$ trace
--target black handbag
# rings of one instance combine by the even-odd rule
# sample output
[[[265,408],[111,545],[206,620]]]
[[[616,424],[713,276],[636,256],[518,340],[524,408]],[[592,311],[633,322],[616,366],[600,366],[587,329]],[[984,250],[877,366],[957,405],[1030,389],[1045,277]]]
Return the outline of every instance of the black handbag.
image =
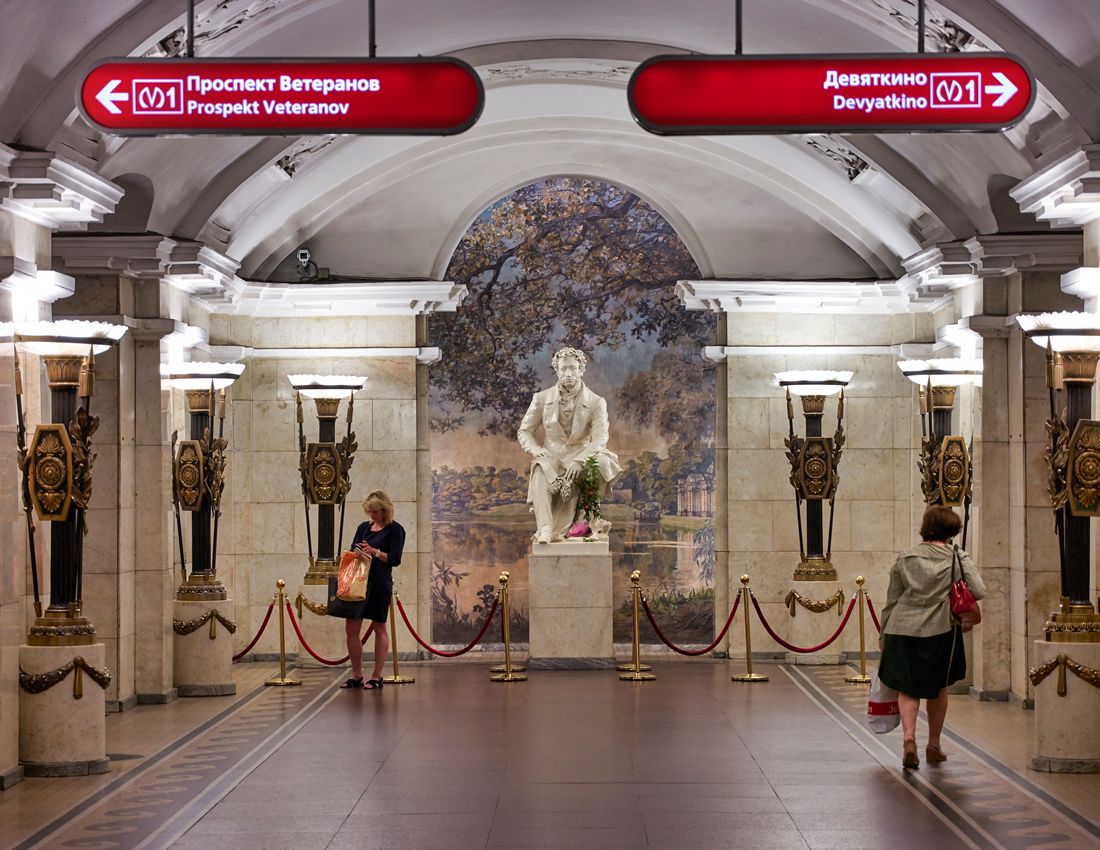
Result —
[[[348,601],[337,598],[338,580],[336,576],[329,576],[326,611],[329,616],[345,619],[361,619],[364,601]]]

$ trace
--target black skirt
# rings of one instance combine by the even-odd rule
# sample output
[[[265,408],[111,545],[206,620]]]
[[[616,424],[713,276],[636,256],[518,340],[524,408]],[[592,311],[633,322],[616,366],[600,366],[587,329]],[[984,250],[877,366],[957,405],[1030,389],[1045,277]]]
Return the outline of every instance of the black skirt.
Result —
[[[879,678],[884,684],[910,697],[924,699],[935,699],[942,689],[964,678],[966,671],[966,661],[961,628],[955,625],[952,630],[932,637],[920,637],[886,634],[878,672]]]

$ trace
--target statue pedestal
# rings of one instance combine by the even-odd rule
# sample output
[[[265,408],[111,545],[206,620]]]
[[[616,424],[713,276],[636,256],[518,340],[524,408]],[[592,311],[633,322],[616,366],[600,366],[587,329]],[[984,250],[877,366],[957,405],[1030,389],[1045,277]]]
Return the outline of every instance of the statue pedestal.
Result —
[[[233,635],[212,611],[226,621],[233,622],[234,605],[232,599],[186,600],[177,599],[174,604],[174,684],[180,697],[218,696],[236,694],[236,688],[232,671]],[[183,635],[180,630],[190,630]]]
[[[612,561],[607,542],[564,541],[550,544],[533,544],[529,558],[529,592],[530,650],[527,665],[530,669],[560,668],[565,669],[610,668],[614,666],[612,631]]]
[[[1096,719],[1100,714],[1100,689],[1081,679],[1070,670],[1065,670],[1065,696],[1059,696],[1060,668],[1056,666],[1035,688],[1035,747],[1030,766],[1036,770],[1059,773],[1100,773],[1100,736],[1096,736]],[[1053,642],[1038,640],[1033,643],[1033,666],[1038,667],[1062,655],[1079,666],[1096,670],[1100,669],[1100,643]]]
[[[327,577],[324,586],[306,581],[298,589],[303,598],[302,613],[298,620],[302,633],[312,650],[322,657],[332,660],[340,659],[348,654],[345,632],[345,620],[327,616],[326,612],[328,589]],[[332,669],[331,665],[323,665],[316,661],[304,647],[299,647],[297,667],[328,667]],[[299,643],[289,622],[287,628],[288,652]],[[373,648],[373,638],[367,644]],[[294,615],[298,616],[296,604]],[[366,624],[361,631],[365,631]]]
[[[110,762],[106,755],[105,720],[105,689],[84,670],[76,668],[48,688],[32,694],[19,687],[19,757],[26,777],[75,776],[109,772]],[[44,646],[21,645],[19,653],[19,664],[22,671],[33,676],[59,671],[78,657],[95,670],[105,671],[105,644],[97,643],[84,645]]]
[[[817,646],[832,636],[840,624],[848,603],[847,598],[838,606],[836,602],[826,610],[818,612],[804,606],[795,599],[794,605],[795,616],[791,617],[788,640],[793,645],[803,647]],[[800,665],[841,664],[846,640],[854,626],[858,629],[858,611],[853,611],[852,617],[843,634],[827,647],[817,652],[809,653],[788,652],[786,661]],[[839,581],[792,581],[792,592],[800,596],[814,607],[832,598],[841,587]],[[855,638],[858,647],[858,634]]]

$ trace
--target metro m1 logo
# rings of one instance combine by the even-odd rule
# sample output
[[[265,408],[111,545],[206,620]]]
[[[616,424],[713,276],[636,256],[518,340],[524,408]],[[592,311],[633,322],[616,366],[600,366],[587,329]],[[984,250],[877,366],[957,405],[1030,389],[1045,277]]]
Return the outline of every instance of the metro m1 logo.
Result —
[[[631,110],[641,127],[656,134],[699,134],[844,132],[997,131],[1016,123],[1028,112],[1035,96],[1035,83],[1021,61],[1002,53],[958,53],[954,54],[823,55],[815,56],[658,56],[645,61],[634,71],[627,91]]]
[[[167,80],[135,79],[132,83],[132,110],[135,115],[179,115],[184,113],[184,89],[182,80]]]

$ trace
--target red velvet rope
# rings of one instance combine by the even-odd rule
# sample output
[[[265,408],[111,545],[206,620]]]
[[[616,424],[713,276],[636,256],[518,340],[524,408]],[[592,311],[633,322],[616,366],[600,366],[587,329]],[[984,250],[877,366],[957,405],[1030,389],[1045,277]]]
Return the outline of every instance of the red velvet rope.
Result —
[[[872,621],[877,631],[881,633],[881,625],[876,614],[873,604],[870,597],[866,596],[866,601]]]
[[[243,657],[253,648],[260,638],[269,622],[273,609],[275,603],[273,599],[268,608],[264,619],[258,631],[250,643],[239,653],[232,656],[232,661],[238,661]]]
[[[313,658],[324,665],[333,666],[340,666],[350,660],[350,654],[338,660],[332,660],[321,657],[308,645],[301,631],[293,610],[293,605],[287,601],[287,608],[293,628],[301,644]],[[364,646],[377,625],[372,621],[366,633],[361,640]]]
[[[726,634],[732,623],[740,602],[740,594],[737,594],[730,613],[724,626],[713,642],[706,647],[698,650],[687,650],[679,647],[670,642],[661,630],[653,616],[646,598],[642,596],[641,601],[646,614],[658,638],[673,651],[686,656],[698,656],[708,653],[718,645]]]
[[[406,626],[419,645],[433,654],[443,657],[455,657],[460,656],[468,652],[481,641],[493,618],[497,609],[499,600],[494,599],[492,606],[483,626],[473,641],[463,648],[456,651],[445,651],[434,648],[425,642],[414,629],[407,616],[399,597],[396,601],[397,607]]]
[[[840,625],[830,638],[816,646],[806,648],[798,647],[784,640],[776,634],[764,617],[759,604],[754,594],[750,592],[753,604],[762,624],[770,636],[778,643],[789,651],[804,653],[810,653],[822,650],[836,640],[846,626],[854,608],[856,599],[852,598],[849,602],[846,612]]]

